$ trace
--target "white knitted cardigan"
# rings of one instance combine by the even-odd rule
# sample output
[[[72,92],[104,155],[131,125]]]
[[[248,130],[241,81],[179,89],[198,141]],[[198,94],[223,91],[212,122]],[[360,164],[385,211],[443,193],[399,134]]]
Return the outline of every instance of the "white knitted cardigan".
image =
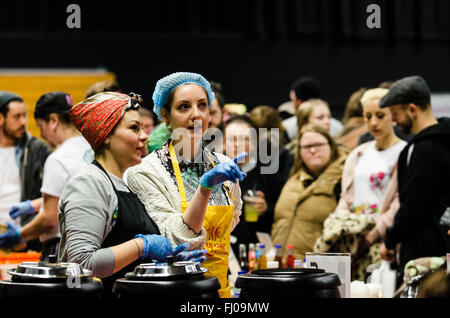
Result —
[[[161,235],[167,237],[174,247],[185,242],[190,242],[190,249],[199,249],[203,248],[206,238],[206,232],[204,228],[197,234],[184,223],[181,212],[181,202],[178,189],[170,174],[162,164],[155,151],[145,157],[140,164],[128,169],[125,177],[130,190],[137,194],[142,203],[144,204],[147,212],[159,228]],[[231,230],[232,232],[239,221],[242,206],[241,193],[239,182],[235,184],[229,181],[224,183],[230,188],[231,194],[235,200],[228,199],[234,206],[234,217],[232,223]],[[218,153],[214,153],[220,162],[224,162],[232,160],[225,155]]]

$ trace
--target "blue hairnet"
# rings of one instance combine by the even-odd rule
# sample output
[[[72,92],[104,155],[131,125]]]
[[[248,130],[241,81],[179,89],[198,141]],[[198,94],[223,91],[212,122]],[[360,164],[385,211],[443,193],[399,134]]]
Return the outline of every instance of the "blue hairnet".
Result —
[[[215,96],[216,95],[212,92],[210,83],[201,75],[196,73],[184,72],[178,72],[169,75],[160,79],[157,83],[152,97],[154,104],[153,110],[160,120],[162,120],[161,114],[161,110],[165,104],[169,95],[179,86],[183,84],[191,83],[199,85],[205,89],[208,95],[209,100],[209,104],[211,107],[211,103]]]

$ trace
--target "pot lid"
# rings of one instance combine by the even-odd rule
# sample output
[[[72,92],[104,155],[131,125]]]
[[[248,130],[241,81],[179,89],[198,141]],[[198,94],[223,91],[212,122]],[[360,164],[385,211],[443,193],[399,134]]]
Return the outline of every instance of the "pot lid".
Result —
[[[181,262],[167,263],[143,263],[135,267],[134,271],[126,274],[125,277],[128,279],[146,279],[150,280],[155,279],[165,279],[185,277],[187,278],[202,275],[208,270],[200,266],[200,263],[189,261],[179,261]]]
[[[22,262],[14,269],[9,270],[8,272],[12,277],[12,279],[53,279],[73,277],[78,277],[83,278],[92,276],[92,271],[85,269],[81,268],[80,264],[63,262],[59,263],[39,262]]]
[[[290,268],[282,269],[276,268],[278,269],[274,269],[254,270],[250,273],[255,276],[271,276],[282,277],[302,275],[304,276],[309,274],[318,273],[325,273],[325,269],[303,268]]]
[[[311,289],[330,288],[340,286],[341,283],[337,274],[324,272],[326,271],[322,269],[303,268],[299,269],[293,268],[295,269],[275,269],[255,270],[248,274],[239,275],[236,281],[236,287],[240,288],[261,289],[271,289],[275,290],[280,289],[287,289],[304,290]]]

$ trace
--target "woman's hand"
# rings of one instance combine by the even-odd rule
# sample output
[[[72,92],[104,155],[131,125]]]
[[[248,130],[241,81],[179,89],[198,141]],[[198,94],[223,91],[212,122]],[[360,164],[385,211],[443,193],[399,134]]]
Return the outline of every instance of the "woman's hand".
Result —
[[[12,206],[9,212],[9,214],[12,219],[16,219],[17,217],[24,216],[36,213],[35,209],[32,204],[31,200],[27,200],[25,201],[19,202],[13,205]]]
[[[160,262],[164,262],[167,260],[167,256],[174,256],[175,261],[189,261],[202,262],[206,260],[205,256],[207,252],[207,249],[200,250],[196,250],[188,251],[190,246],[187,242],[180,245],[174,248],[172,248],[170,241],[166,238],[160,235],[153,234],[147,235],[138,234],[134,238],[141,238],[144,242],[144,248],[140,259],[150,258],[156,260]]]
[[[5,247],[10,248],[15,246],[21,243],[23,241],[22,240],[20,232],[21,227],[20,226],[10,222],[8,222],[8,226],[7,231],[1,234],[0,235],[0,247]]]
[[[196,250],[188,251],[190,244],[188,243],[184,243],[174,248],[172,254],[174,257],[175,261],[191,261],[203,263],[206,259],[206,255],[207,251],[206,249],[200,250]]]
[[[396,259],[395,254],[395,250],[388,250],[384,243],[382,243],[379,250],[381,258],[384,260],[391,262],[395,261]]]
[[[162,262],[166,260],[167,256],[172,255],[172,245],[168,239],[162,236],[154,234],[146,235],[138,234],[133,238],[141,238],[144,242],[144,247],[140,259],[144,259],[148,258],[157,260]]]
[[[246,197],[245,201],[251,203],[255,208],[258,212],[259,215],[262,215],[267,212],[268,207],[267,203],[265,199],[265,196],[263,192],[258,190],[258,191],[255,192],[257,196],[251,197]]]
[[[245,172],[241,171],[237,163],[248,156],[247,152],[243,152],[233,159],[227,162],[223,162],[217,165],[212,169],[203,174],[200,180],[200,185],[210,190],[215,187],[219,186],[221,184],[225,181],[231,181],[234,183],[236,183],[238,179],[242,182],[247,175]]]

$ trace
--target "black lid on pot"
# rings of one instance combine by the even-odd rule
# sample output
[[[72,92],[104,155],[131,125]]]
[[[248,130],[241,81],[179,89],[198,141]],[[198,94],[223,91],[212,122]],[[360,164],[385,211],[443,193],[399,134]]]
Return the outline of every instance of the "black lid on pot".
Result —
[[[36,298],[55,297],[59,298],[64,297],[71,297],[75,299],[82,298],[99,298],[103,292],[103,286],[101,282],[94,279],[92,271],[83,268],[78,264],[65,262],[57,263],[54,258],[48,262],[24,262],[17,265],[17,267],[8,271],[11,276],[11,280],[6,280],[0,281],[0,298],[19,297],[29,297]]]
[[[113,286],[113,293],[119,298],[123,298],[130,297],[134,299],[144,297],[158,298],[171,297],[200,297],[213,298],[218,296],[217,291],[220,287],[219,281],[214,277],[207,277],[203,274],[207,272],[207,268],[202,268],[200,263],[182,261],[184,262],[162,263],[144,263],[135,267],[134,271],[126,274],[124,278],[117,279]]]
[[[245,289],[254,290],[269,289],[274,291],[280,289],[285,290],[312,290],[328,288],[333,288],[341,285],[338,275],[333,273],[326,273],[323,269],[297,268],[292,269],[275,269],[255,270],[248,274],[238,276],[236,283],[236,287]]]

